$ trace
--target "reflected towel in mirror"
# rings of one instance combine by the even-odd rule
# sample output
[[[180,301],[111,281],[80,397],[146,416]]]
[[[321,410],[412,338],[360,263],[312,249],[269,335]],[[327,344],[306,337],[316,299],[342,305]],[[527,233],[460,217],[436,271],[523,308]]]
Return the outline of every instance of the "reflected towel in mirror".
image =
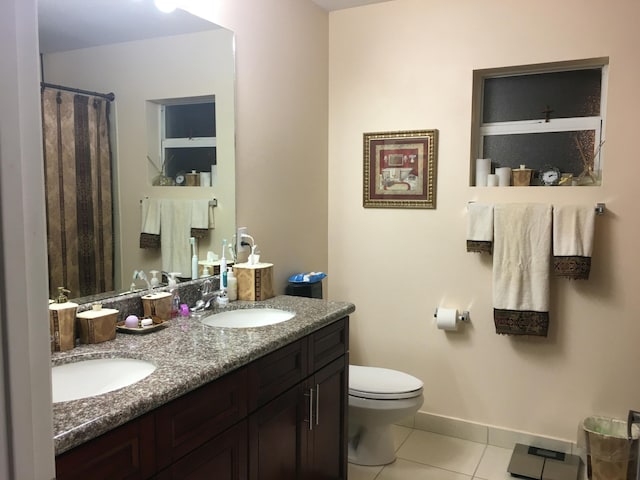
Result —
[[[160,202],[155,199],[146,198],[141,201],[141,223],[140,248],[160,248],[161,244],[160,229],[161,220],[160,211]]]

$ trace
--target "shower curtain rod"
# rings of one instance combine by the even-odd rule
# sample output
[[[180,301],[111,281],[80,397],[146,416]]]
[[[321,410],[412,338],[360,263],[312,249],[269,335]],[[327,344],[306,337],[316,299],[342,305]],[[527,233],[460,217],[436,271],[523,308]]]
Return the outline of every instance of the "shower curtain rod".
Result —
[[[53,88],[66,91],[83,94],[86,95],[90,95],[99,97],[104,98],[109,101],[115,101],[115,95],[113,92],[107,93],[102,93],[89,91],[81,89],[52,84],[44,82],[41,82],[41,88]]]

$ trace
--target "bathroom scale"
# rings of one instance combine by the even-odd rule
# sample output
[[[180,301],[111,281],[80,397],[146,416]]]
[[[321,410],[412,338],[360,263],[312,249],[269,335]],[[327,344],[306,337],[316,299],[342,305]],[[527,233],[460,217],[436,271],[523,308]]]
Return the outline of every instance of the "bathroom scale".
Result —
[[[580,457],[561,452],[520,444],[516,444],[507,470],[513,477],[525,479],[540,480],[578,480],[580,461]]]

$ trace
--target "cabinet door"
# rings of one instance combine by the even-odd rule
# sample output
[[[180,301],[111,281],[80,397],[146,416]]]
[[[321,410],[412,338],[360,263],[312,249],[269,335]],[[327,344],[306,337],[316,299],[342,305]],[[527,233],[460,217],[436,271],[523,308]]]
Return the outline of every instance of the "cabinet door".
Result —
[[[348,405],[348,356],[346,355],[334,361],[316,373],[312,378],[311,388],[315,397],[313,404],[313,423],[308,444],[307,462],[305,480],[330,480],[345,479],[347,470],[347,427],[346,416]]]
[[[61,480],[133,480],[149,478],[155,470],[154,442],[155,438],[153,414],[148,414],[115,429],[89,442],[60,455],[56,459],[56,479]]]
[[[243,421],[203,445],[183,458],[154,478],[157,480],[246,480],[247,476],[247,422]]]
[[[305,478],[301,474],[303,464],[307,460],[301,455],[307,452],[307,442],[306,423],[308,412],[308,399],[305,395],[304,384],[300,383],[262,407],[249,417],[249,479],[254,480],[301,480]]]

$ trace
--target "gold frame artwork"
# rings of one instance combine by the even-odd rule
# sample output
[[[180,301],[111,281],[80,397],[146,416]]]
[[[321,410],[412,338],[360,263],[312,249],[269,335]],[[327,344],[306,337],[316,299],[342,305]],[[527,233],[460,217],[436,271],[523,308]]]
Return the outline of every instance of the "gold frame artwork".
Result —
[[[391,208],[436,209],[436,171],[438,130],[431,130],[364,133],[363,208]]]

